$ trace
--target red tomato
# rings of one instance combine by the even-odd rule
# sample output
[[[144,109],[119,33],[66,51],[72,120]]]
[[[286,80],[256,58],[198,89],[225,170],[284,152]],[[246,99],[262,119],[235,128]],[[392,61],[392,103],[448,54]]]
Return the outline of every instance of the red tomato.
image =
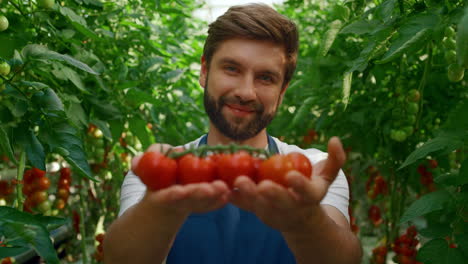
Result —
[[[382,221],[380,208],[374,205],[372,205],[369,209],[368,213],[369,217],[369,218],[375,226],[379,225]]]
[[[58,184],[58,188],[69,189],[71,182],[71,180],[67,178],[62,178],[62,176],[59,180]]]
[[[41,170],[37,168],[33,167],[32,169],[32,173],[36,176],[34,177],[40,178],[45,176],[46,172],[46,171]]]
[[[95,240],[99,242],[100,243],[102,243],[104,239],[105,236],[104,233],[99,233],[101,234],[96,235]]]
[[[236,178],[240,176],[246,176],[255,181],[255,176],[256,172],[253,157],[245,151],[240,151],[233,154],[223,154],[218,157],[217,168],[217,173],[220,179],[224,181],[231,189],[233,186]]]
[[[60,172],[60,178],[64,178],[72,180],[71,179],[71,172],[70,168],[65,168],[65,167],[61,169]]]
[[[303,154],[298,152],[287,153],[286,157],[291,160],[294,166],[294,169],[300,172],[305,176],[310,179],[312,174],[312,166],[309,159]]]
[[[47,177],[39,177],[41,178],[36,178],[33,184],[34,188],[37,190],[43,191],[48,189],[50,186],[50,179]]]
[[[30,184],[26,184],[24,185],[23,185],[22,189],[22,193],[27,196],[28,196],[32,193],[33,193],[34,190],[32,185]]]
[[[430,168],[434,169],[438,167],[438,163],[437,160],[433,159],[431,159],[430,161],[429,159],[429,164]]]
[[[24,183],[26,184],[30,184],[34,181],[35,177],[32,170],[26,170],[24,173],[23,180],[24,178]]]
[[[192,183],[211,182],[216,179],[216,168],[215,164],[209,157],[201,158],[196,156],[192,154],[187,154],[178,160],[177,173],[177,181],[183,185]]]
[[[65,209],[63,208],[67,205],[66,204],[65,200],[64,200],[60,198],[56,201],[55,207],[59,210]]]
[[[294,165],[292,161],[288,158],[286,156],[277,154],[272,156],[266,160],[262,162],[260,166],[259,173],[259,181],[270,180],[287,187],[286,179],[285,178],[288,172],[294,169]]]
[[[417,230],[415,226],[413,225],[409,227],[408,227],[406,231],[406,234],[412,238],[414,238],[417,234]]]
[[[32,207],[38,205],[44,201],[47,200],[47,193],[43,191],[36,191],[30,196]]]
[[[254,156],[253,161],[254,165],[255,175],[253,179],[255,183],[258,183],[259,181],[259,170],[261,165],[263,161],[263,160],[259,158],[255,158]]]
[[[62,199],[66,201],[68,198],[70,193],[68,189],[63,188],[59,188],[57,192],[57,197]]]
[[[158,152],[145,152],[137,165],[134,170],[135,174],[139,176],[142,182],[146,185],[149,190],[154,191],[168,187],[176,183],[177,165],[176,161],[167,157],[162,154]]]

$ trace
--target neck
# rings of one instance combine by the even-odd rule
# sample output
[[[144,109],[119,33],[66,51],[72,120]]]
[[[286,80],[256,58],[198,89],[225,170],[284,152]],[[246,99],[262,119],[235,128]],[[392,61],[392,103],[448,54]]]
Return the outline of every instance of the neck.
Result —
[[[236,141],[223,135],[210,121],[210,124],[207,142],[208,145],[227,145],[233,143],[240,145],[247,145],[256,148],[266,148],[268,144],[266,129],[264,129],[259,133],[255,136],[246,140],[240,141]]]

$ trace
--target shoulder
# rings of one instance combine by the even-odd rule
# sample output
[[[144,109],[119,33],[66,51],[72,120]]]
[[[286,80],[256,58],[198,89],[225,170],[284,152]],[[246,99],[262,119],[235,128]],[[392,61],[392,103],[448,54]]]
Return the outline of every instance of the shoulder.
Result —
[[[296,145],[288,144],[282,141],[277,138],[273,137],[274,140],[278,147],[280,154],[286,154],[292,152],[299,152],[305,155],[310,159],[312,163],[316,163],[327,158],[328,154],[327,153],[320,150],[314,148],[304,149],[301,148]]]

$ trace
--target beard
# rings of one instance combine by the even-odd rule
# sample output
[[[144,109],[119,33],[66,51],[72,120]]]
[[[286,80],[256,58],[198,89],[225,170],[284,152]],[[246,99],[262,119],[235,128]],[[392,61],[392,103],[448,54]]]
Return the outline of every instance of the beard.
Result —
[[[232,97],[222,96],[217,100],[208,93],[208,80],[206,80],[206,84],[204,96],[204,102],[205,110],[214,126],[225,136],[235,141],[243,141],[255,136],[266,127],[270,124],[274,117],[278,108],[279,100],[273,112],[269,113],[265,113],[264,107],[261,103],[249,101],[244,101],[237,97]],[[253,117],[249,119],[239,117],[234,117],[232,121],[230,121],[223,115],[222,110],[226,104],[233,104],[248,107],[253,110]]]

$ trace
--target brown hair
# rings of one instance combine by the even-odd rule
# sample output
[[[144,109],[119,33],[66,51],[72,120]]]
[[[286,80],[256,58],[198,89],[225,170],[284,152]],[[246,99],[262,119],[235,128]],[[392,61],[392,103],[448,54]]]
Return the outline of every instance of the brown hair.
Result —
[[[287,59],[286,70],[283,85],[287,84],[291,79],[296,67],[298,47],[298,33],[296,25],[290,20],[265,4],[250,4],[246,5],[229,7],[229,10],[209,25],[208,36],[205,43],[203,54],[209,67],[213,55],[222,42],[234,38],[243,38],[269,41],[284,46],[285,52]]]

